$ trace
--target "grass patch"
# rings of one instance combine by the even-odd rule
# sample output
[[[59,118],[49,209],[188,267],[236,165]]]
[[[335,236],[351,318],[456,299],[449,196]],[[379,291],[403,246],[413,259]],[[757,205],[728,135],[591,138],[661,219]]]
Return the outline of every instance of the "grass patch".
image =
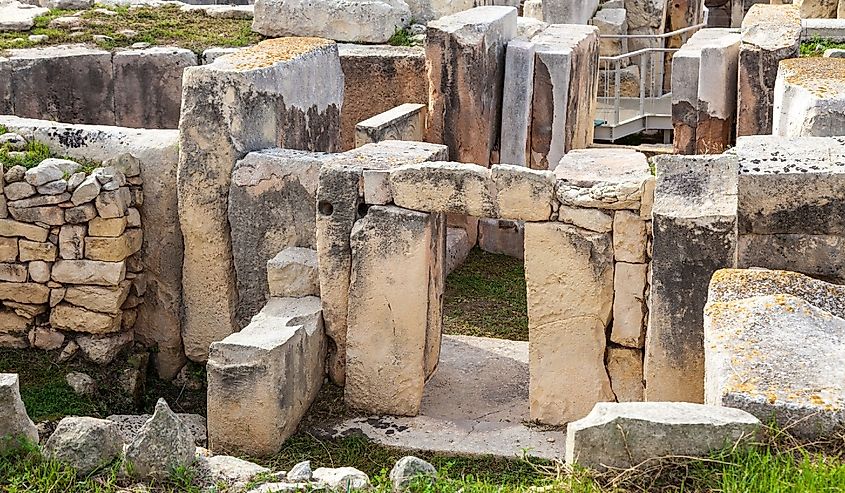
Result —
[[[79,29],[48,27],[55,18],[74,15],[77,11],[53,9],[43,16],[36,18],[34,27],[28,32],[0,33],[0,50],[70,43],[92,43],[94,35],[104,35],[112,39],[98,44],[104,48],[127,47],[137,42],[145,42],[155,45],[177,46],[189,49],[199,54],[208,47],[240,47],[254,44],[264,38],[251,30],[251,19],[222,19],[209,17],[200,11],[181,11],[178,6],[167,5],[159,7],[102,7],[115,13],[110,15],[90,10],[84,11]],[[48,35],[48,40],[36,43],[29,40],[28,35]],[[130,37],[120,31],[133,30],[136,34]]]
[[[405,28],[397,28],[392,36],[388,39],[388,44],[392,46],[414,46],[416,43],[409,29]]]
[[[493,254],[474,248],[470,253],[465,263],[447,277],[444,301],[444,333],[456,335],[468,335],[524,341],[528,341],[528,325],[524,268],[522,260],[502,255]]]
[[[821,57],[827,49],[845,49],[845,43],[840,43],[827,39],[822,39],[817,36],[809,40],[802,41],[800,45],[800,57]]]
[[[121,360],[111,365],[99,366],[80,361],[79,358],[67,363],[55,363],[55,353],[31,350],[0,349],[0,373],[19,373],[20,379],[21,395],[29,415],[35,421],[53,421],[69,415],[81,415],[104,417],[113,414],[134,414],[140,412],[152,412],[158,398],[163,396],[174,411],[205,414],[205,389],[195,390],[181,388],[158,379],[152,373],[148,374],[144,404],[139,410],[119,384],[119,375],[126,366]],[[99,391],[92,397],[77,395],[66,383],[65,376],[72,371],[86,372],[97,382]]]
[[[0,164],[3,170],[7,170],[16,165],[20,165],[27,169],[33,168],[45,159],[50,158],[60,158],[73,160],[81,165],[80,171],[89,173],[102,164],[98,162],[76,158],[71,158],[53,153],[46,144],[33,140],[26,141],[25,149],[18,151],[13,150],[9,144],[0,145]],[[0,136],[10,132],[4,125],[0,125]]]

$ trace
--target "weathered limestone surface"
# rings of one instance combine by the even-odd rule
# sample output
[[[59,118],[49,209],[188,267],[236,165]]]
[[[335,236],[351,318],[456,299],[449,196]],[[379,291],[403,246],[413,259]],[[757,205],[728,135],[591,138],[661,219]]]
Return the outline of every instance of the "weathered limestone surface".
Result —
[[[266,456],[278,452],[287,438],[292,435],[322,385],[324,375],[325,345],[319,297],[299,298],[272,298],[246,328],[212,344],[208,364],[208,430],[209,448],[216,453],[236,452],[253,456]]]
[[[58,424],[56,428],[44,445],[45,455],[72,468],[81,474],[89,474],[98,468],[107,465],[120,456],[123,450],[123,442],[116,424],[109,420],[100,419],[89,417],[65,417]]]
[[[19,446],[21,438],[38,443],[38,432],[34,424],[28,416],[20,395],[18,374],[0,373],[0,422],[0,451],[5,453],[13,450]]]
[[[738,63],[737,136],[771,134],[772,130],[774,101],[774,90],[780,60],[798,57],[801,35],[801,26],[797,5],[775,5],[757,4],[752,7],[743,21],[743,31]]]
[[[833,19],[837,18],[837,12],[839,1],[837,0],[800,0],[794,3],[799,6],[801,18],[810,18]]]
[[[606,365],[611,384],[612,391],[617,402],[639,402],[643,400],[644,387],[643,378],[643,352],[639,349],[616,347],[610,347],[607,351]]]
[[[645,336],[644,318],[646,313],[645,301],[648,269],[648,264],[635,264],[618,261],[615,265],[613,317],[612,330],[610,336],[610,340],[615,343],[630,348],[642,348]]]
[[[386,43],[396,30],[405,27],[411,20],[411,13],[407,3],[403,0],[376,0],[372,1],[354,0],[331,1],[327,0],[310,1],[294,0],[256,0],[252,28],[256,32],[268,37],[294,36],[319,37],[340,41],[360,43]]]
[[[623,8],[608,8],[602,7],[595,15],[590,23],[598,28],[600,35],[606,35],[611,36],[628,34],[627,11]],[[617,56],[628,52],[628,38],[604,38],[600,40],[600,56]],[[621,61],[622,66],[626,65],[630,61],[626,59]]]
[[[444,212],[452,214],[461,214],[477,217],[498,217],[495,199],[496,195],[490,170],[478,165],[453,162],[433,162],[402,166],[392,171],[389,178],[395,205],[409,209],[430,212]]]
[[[704,363],[703,358],[703,311],[709,279],[717,269],[734,266],[736,254],[737,159],[729,155],[715,156],[662,156],[656,159],[657,179],[653,216],[653,245],[649,328],[646,338],[645,371],[645,399],[651,401],[678,401],[701,402],[703,398]]]
[[[210,342],[222,339],[235,330],[236,291],[227,210],[231,173],[236,161],[252,150],[279,147],[318,151],[336,151],[339,145],[339,118],[343,95],[343,80],[336,45],[323,39],[281,38],[262,42],[257,45],[217,59],[211,64],[186,69],[183,81],[183,104],[180,125],[180,158],[178,180],[180,222],[185,244],[183,271],[184,324],[183,333],[186,354],[193,360],[205,361]],[[301,80],[321,80],[319,85],[302,84]]]
[[[524,259],[524,223],[520,221],[485,219],[480,219],[478,222],[478,247],[486,252],[504,255],[520,259]]]
[[[429,89],[428,108],[426,128],[426,141],[448,145],[451,160],[488,166],[498,139],[502,110],[501,104],[505,61],[505,46],[517,34],[517,10],[511,7],[484,6],[441,18],[428,24],[425,42]]]
[[[611,316],[613,297],[613,255],[610,235],[590,232],[560,223],[525,223],[525,273],[527,288],[529,331],[529,367],[530,375],[529,398],[531,419],[547,424],[559,425],[584,417],[596,402],[614,400],[604,362],[606,339],[605,331]]]
[[[587,24],[596,12],[599,5],[599,0],[543,0],[542,6],[543,12],[543,21],[552,24]]]
[[[649,460],[672,456],[707,457],[715,451],[739,444],[748,444],[754,441],[761,426],[759,419],[742,410],[682,402],[638,402],[634,403],[598,403],[587,417],[569,424],[567,430],[565,459],[567,463],[603,470],[608,468],[625,469],[637,466]]]
[[[320,289],[322,298],[326,331],[329,341],[329,353],[328,372],[331,379],[339,385],[344,382],[348,292],[351,252],[349,240],[353,223],[359,216],[359,206],[363,188],[362,183],[365,171],[385,171],[410,163],[419,163],[444,159],[447,152],[446,146],[425,143],[397,141],[383,141],[345,152],[328,156],[328,161],[321,168],[317,193],[317,218],[316,222],[318,262],[320,271]]]
[[[196,449],[193,436],[187,425],[181,421],[177,415],[171,411],[165,400],[160,398],[157,403],[153,415],[141,428],[133,440],[125,446],[124,451],[125,462],[132,465],[129,471],[131,476],[162,480],[170,476],[174,468],[181,468],[190,466],[195,460]]]
[[[344,76],[344,99],[341,117],[341,141],[340,150],[348,150],[355,147],[355,127],[357,123],[406,103],[426,104],[428,100],[428,87],[424,47],[419,46],[411,47],[376,45],[338,44],[342,72]]]
[[[355,147],[359,147],[368,143],[376,143],[384,140],[423,141],[426,105],[414,103],[405,103],[360,122],[355,125]]]
[[[352,258],[349,291],[348,328],[346,346],[347,365],[344,398],[350,406],[369,412],[412,416],[418,413],[427,374],[427,357],[431,356],[436,361],[439,350],[439,335],[442,329],[442,292],[444,267],[442,263],[445,233],[442,216],[417,212],[389,206],[375,206],[353,226],[351,237]],[[436,353],[428,355],[430,344],[437,347]],[[434,334],[436,341],[428,340]]]
[[[146,202],[139,208],[144,231],[140,260],[143,266],[146,289],[143,303],[139,306],[135,334],[140,343],[157,348],[152,359],[161,378],[171,379],[184,364],[185,359],[182,347],[180,312],[181,308],[183,243],[178,221],[177,196],[175,184],[178,159],[178,133],[174,130],[130,130],[113,127],[85,125],[73,125],[42,120],[25,119],[9,116],[1,116],[0,121],[8,130],[28,136],[46,144],[57,153],[74,158],[105,162],[126,155],[137,159]],[[71,264],[69,271],[83,273],[87,270]],[[66,217],[70,217],[73,210],[78,208],[66,209]],[[122,280],[119,271],[115,279]],[[60,256],[62,242],[60,233]],[[54,274],[59,262],[53,268]],[[94,216],[86,216],[86,221]]]
[[[536,53],[532,99],[532,120],[530,134],[530,167],[540,169],[554,169],[564,154],[573,149],[582,149],[592,144],[593,139],[598,71],[599,38],[597,28],[593,26],[551,25],[531,40],[536,44]]]
[[[182,73],[185,67],[198,65],[197,56],[190,50],[173,47],[153,47],[148,49],[117,51],[113,56],[115,111],[115,124],[119,126],[139,128],[178,128],[182,88]]]
[[[672,115],[674,131],[674,146],[677,154],[713,154],[721,152],[730,144],[730,138],[733,128],[733,116],[736,110],[737,66],[741,36],[738,30],[716,28],[697,31],[674,55],[672,61]]]
[[[705,315],[705,353],[706,357],[705,396],[707,403],[743,409],[762,419],[775,419],[780,427],[789,427],[791,433],[804,439],[828,438],[845,422],[843,376],[845,321],[845,286],[831,284],[791,272],[758,270],[724,270],[716,272],[711,283]]]
[[[271,297],[292,297],[319,296],[319,276],[316,251],[312,249],[295,247],[288,247],[267,262],[267,280]]]
[[[652,178],[647,159],[645,155],[631,149],[607,149],[595,148],[569,151],[560,161],[554,171],[558,181],[556,188],[557,199],[562,205],[574,207],[619,210],[623,209],[640,210],[648,184]]]
[[[0,6],[0,30],[5,31],[29,31],[34,25],[34,19],[47,13],[49,9],[37,6],[32,4],[15,1],[10,1]]]
[[[500,143],[500,163],[509,164],[524,166],[528,165],[529,132],[531,121],[534,70],[535,60],[535,46],[531,42],[519,40],[512,40],[507,45],[503,89],[503,108],[508,108],[502,115]]]
[[[774,94],[774,118],[772,133],[782,137],[815,136],[832,136],[845,135],[845,59],[819,57],[784,60],[780,63]]]

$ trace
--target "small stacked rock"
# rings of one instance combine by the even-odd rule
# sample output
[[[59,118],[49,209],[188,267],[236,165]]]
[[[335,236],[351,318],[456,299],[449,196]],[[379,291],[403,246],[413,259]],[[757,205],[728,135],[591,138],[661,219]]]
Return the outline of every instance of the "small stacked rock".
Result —
[[[0,326],[0,347],[33,347],[45,350],[64,348],[62,358],[66,359],[79,350],[92,362],[107,364],[134,339],[132,331],[138,306],[143,300],[144,285],[138,256],[143,238],[139,208],[143,201],[139,161],[127,153],[105,162],[103,166],[86,174],[79,163],[67,159],[48,158],[29,170],[16,165],[7,170],[0,185]]]

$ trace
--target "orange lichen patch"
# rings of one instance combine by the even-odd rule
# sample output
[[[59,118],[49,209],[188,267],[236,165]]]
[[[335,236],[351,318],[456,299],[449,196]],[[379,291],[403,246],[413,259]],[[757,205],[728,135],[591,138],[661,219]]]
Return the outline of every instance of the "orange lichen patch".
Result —
[[[813,58],[800,58],[783,60],[780,65],[785,74],[785,80],[790,84],[804,88],[820,98],[841,96],[845,91],[845,60],[834,58],[815,57]]]
[[[232,54],[222,57],[236,69],[241,70],[247,70],[267,67],[279,62],[290,60],[321,47],[334,44],[334,41],[322,38],[306,37],[286,37],[266,40]]]

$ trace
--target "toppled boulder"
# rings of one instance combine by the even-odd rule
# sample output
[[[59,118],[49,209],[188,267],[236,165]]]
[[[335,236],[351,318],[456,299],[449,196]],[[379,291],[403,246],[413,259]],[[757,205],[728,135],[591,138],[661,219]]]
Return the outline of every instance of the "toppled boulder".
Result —
[[[728,406],[745,410],[761,419],[772,420],[798,438],[809,440],[833,436],[845,421],[845,286],[830,284],[797,273],[754,269],[750,270],[720,270],[713,275],[704,314],[705,380],[705,403]]]
[[[682,402],[631,402],[627,403],[598,403],[589,415],[567,425],[565,459],[568,464],[578,463],[583,466],[602,470],[606,468],[631,468],[647,460],[675,455],[705,457],[714,451],[753,439],[760,428],[760,421],[749,413],[737,409]]]
[[[143,426],[132,442],[127,445],[125,455],[127,471],[133,476],[138,477],[167,478],[174,467],[190,465],[194,460],[195,447],[193,435],[190,430],[169,407],[164,399],[159,399],[156,405],[154,414]]]
[[[47,441],[44,447],[44,451],[47,456],[71,467],[82,475],[86,475],[118,458],[123,449],[123,442],[116,424],[112,421],[88,417],[65,417],[59,423],[56,429]]]
[[[318,482],[325,484],[330,489],[340,491],[346,491],[366,489],[370,487],[370,481],[367,475],[358,469],[351,467],[341,467],[339,468],[319,468],[313,471],[313,479]]]
[[[393,492],[401,492],[408,488],[415,478],[420,477],[434,478],[437,474],[436,470],[433,465],[423,460],[413,456],[407,456],[400,459],[394,466],[389,475],[393,488]]]
[[[38,443],[38,432],[34,424],[27,415],[25,407],[21,399],[19,388],[19,378],[17,374],[5,373],[0,373],[0,454],[4,454],[20,447],[25,439],[35,443]]]
[[[152,416],[148,414],[143,414],[139,415],[110,415],[106,419],[116,423],[123,439],[127,443],[133,441],[138,435],[145,423],[149,421]],[[202,416],[197,414],[177,413],[176,415],[189,429],[194,437],[195,445],[199,447],[205,447],[207,443],[206,419]]]

